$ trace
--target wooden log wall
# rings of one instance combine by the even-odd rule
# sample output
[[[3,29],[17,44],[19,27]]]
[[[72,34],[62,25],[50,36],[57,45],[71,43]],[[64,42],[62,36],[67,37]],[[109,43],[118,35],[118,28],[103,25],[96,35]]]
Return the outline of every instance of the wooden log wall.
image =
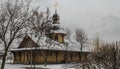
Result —
[[[53,51],[45,50],[47,51],[41,50],[43,51],[38,50],[37,51],[33,51],[32,58],[32,62],[35,63],[44,63],[45,61],[46,55],[47,57],[47,58],[46,62],[49,63],[63,63],[64,62],[65,64],[66,60],[68,62],[82,62],[80,61],[84,62],[87,61],[87,54],[81,54],[81,55],[80,57],[80,53],[76,52],[78,53],[74,52],[67,52],[67,53],[64,51]],[[30,51],[15,51],[17,52],[13,52],[14,58],[14,63],[22,63],[29,64],[31,61],[31,55],[30,57],[31,53]]]

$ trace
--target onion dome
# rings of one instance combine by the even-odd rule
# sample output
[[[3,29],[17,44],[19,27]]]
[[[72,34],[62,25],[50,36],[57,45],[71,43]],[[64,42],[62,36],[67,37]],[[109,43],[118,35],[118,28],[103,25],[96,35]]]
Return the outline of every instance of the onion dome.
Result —
[[[58,13],[57,15],[57,10],[55,10],[55,13],[52,18],[53,22],[53,24],[58,23],[59,19],[60,19]]]

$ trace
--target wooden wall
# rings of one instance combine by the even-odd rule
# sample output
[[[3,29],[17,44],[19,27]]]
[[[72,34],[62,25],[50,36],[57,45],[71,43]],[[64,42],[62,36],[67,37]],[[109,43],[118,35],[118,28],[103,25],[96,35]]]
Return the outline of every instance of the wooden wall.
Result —
[[[60,33],[53,33],[55,34],[51,34],[49,38],[51,38],[51,39],[56,41],[60,43],[64,43],[64,39],[65,35]],[[57,36],[57,40],[56,38]]]
[[[80,57],[80,53],[76,52],[72,52],[58,51],[43,50],[42,51],[38,50],[37,51],[33,51],[32,54],[33,52],[32,57],[32,62],[35,63],[45,63],[45,61],[48,63],[65,63],[66,61],[69,62],[82,62],[80,61],[85,62],[87,61],[87,54],[81,54],[81,55]],[[29,64],[31,60],[31,55],[30,57],[31,53],[31,51],[15,51],[14,53],[13,51],[14,59],[14,63],[22,63]]]

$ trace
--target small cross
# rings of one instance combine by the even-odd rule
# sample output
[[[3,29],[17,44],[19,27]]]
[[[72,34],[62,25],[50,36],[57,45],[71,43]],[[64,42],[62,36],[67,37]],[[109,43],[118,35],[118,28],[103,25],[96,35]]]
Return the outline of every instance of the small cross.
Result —
[[[56,1],[54,5],[55,10],[57,10],[58,6],[58,3]]]

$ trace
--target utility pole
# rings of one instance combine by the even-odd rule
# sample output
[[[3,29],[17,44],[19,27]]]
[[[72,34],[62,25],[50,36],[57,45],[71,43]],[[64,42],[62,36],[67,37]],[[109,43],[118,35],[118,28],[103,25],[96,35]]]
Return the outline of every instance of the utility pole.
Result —
[[[29,47],[31,48],[30,55],[30,59],[31,69],[32,69],[32,45],[30,40],[29,43]]]
[[[31,69],[32,67],[32,46],[31,48]]]
[[[68,53],[68,44],[69,43],[65,42],[66,50],[66,58],[65,56],[66,60],[66,65],[68,63],[67,59],[68,55],[67,51]]]

